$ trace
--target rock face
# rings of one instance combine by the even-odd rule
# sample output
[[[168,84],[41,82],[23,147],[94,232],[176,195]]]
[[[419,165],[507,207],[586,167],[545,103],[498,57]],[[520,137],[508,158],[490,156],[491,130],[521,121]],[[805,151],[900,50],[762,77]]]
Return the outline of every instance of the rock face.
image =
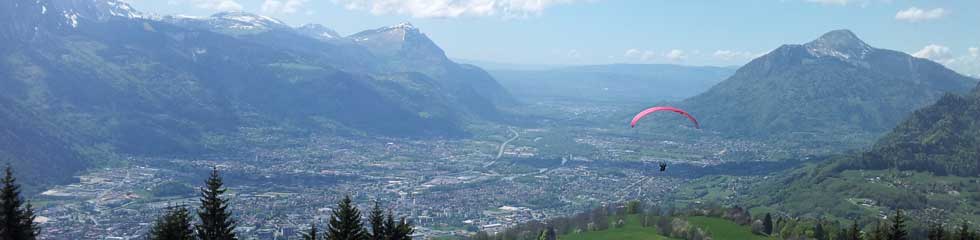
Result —
[[[900,121],[914,110],[933,103],[948,92],[965,93],[975,86],[977,80],[963,76],[929,60],[917,58],[901,52],[871,47],[848,30],[834,30],[811,42],[800,45],[784,45],[742,67],[731,77],[704,93],[686,100],[680,104],[702,119],[705,128],[718,131],[733,136],[765,138],[778,137],[800,137],[830,139],[831,142],[857,138],[866,143],[896,126]]]

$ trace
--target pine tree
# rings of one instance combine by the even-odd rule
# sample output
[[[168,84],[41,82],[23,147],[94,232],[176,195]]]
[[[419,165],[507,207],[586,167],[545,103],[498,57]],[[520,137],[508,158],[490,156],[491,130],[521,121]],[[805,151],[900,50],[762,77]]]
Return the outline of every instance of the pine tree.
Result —
[[[345,198],[338,203],[338,208],[333,211],[327,230],[327,240],[362,240],[370,238],[363,227],[361,220],[361,213],[353,204],[350,196],[345,196]]]
[[[315,224],[311,224],[310,230],[306,233],[303,234],[303,239],[306,240],[317,240],[321,239],[318,236],[318,230]]]
[[[414,232],[414,227],[407,221],[405,217],[402,217],[398,224],[394,229],[394,233],[389,240],[411,240],[412,238],[411,236]]]
[[[772,235],[773,231],[773,224],[771,215],[768,213],[767,212],[763,220],[763,232],[767,235]]]
[[[974,236],[974,233],[969,229],[969,225],[968,223],[964,221],[961,226],[957,235],[958,240],[975,240],[976,236]]]
[[[847,228],[842,228],[844,227],[840,228],[838,232],[833,239],[838,240],[848,240],[849,235],[848,230]]]
[[[24,205],[20,220],[21,228],[25,234],[26,238],[23,239],[36,239],[40,234],[40,227],[35,223],[36,217],[33,206],[29,201]]]
[[[191,223],[191,217],[189,211],[184,207],[171,207],[166,211],[164,215],[157,219],[149,234],[149,240],[191,240],[195,239],[193,227]]]
[[[946,240],[946,231],[944,227],[940,224],[936,223],[938,224],[933,224],[933,226],[929,228],[928,235],[928,240]]]
[[[897,209],[895,215],[893,219],[893,223],[890,229],[888,236],[888,240],[907,240],[908,236],[908,232],[905,228],[905,218],[902,213],[901,209]]]
[[[861,231],[856,221],[852,224],[852,225],[850,229],[848,230],[848,234],[847,239],[850,240],[862,240],[861,233]]]
[[[13,171],[11,166],[7,165],[4,178],[2,180],[2,189],[0,189],[0,239],[5,240],[31,240],[36,239],[39,234],[39,228],[34,222],[35,217],[31,203],[24,204],[23,200],[20,195],[20,186],[16,184],[16,179],[13,175]]]
[[[384,229],[384,233],[385,239],[392,239],[395,234],[396,236],[398,228],[397,230],[398,223],[394,218],[394,214],[389,209],[389,211],[383,223]]]
[[[828,235],[824,228],[823,227],[822,223],[818,222],[815,227],[814,230],[814,238],[818,240],[828,240]]]
[[[877,223],[874,230],[867,238],[867,239],[872,240],[887,240],[888,236],[888,232],[884,226],[883,228],[881,222]]]
[[[233,240],[237,239],[234,231],[237,225],[229,209],[228,199],[224,199],[220,196],[228,190],[223,187],[223,182],[216,167],[215,167],[205,185],[201,190],[200,206],[198,211],[198,215],[200,222],[196,227],[198,238],[201,240]]]
[[[557,240],[557,236],[554,228],[550,227],[546,229],[542,230],[537,239],[540,240]]]
[[[390,226],[385,226],[385,218],[384,213],[380,206],[379,202],[375,201],[374,206],[369,214],[369,220],[371,227],[371,234],[370,239],[375,240],[384,240],[389,238],[390,234],[386,234],[389,232],[386,228]]]

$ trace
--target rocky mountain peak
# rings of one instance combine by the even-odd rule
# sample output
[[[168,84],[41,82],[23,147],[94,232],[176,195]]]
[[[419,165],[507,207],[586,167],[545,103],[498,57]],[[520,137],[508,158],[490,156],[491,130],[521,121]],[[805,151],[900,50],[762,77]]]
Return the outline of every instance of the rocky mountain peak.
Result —
[[[837,57],[845,60],[858,59],[863,59],[866,55],[875,49],[867,44],[856,36],[851,30],[842,29],[828,32],[817,39],[805,44],[806,49],[812,54],[819,57]]]

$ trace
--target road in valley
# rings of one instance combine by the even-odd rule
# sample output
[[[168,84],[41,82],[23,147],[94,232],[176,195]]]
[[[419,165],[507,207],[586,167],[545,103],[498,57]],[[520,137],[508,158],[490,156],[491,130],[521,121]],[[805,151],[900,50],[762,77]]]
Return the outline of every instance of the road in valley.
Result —
[[[495,158],[491,162],[484,166],[485,168],[491,166],[495,164],[497,160],[501,158],[507,145],[511,142],[519,138],[520,136],[519,132],[518,132],[511,127],[508,130],[515,135],[511,138],[503,142],[499,147],[498,152]]]

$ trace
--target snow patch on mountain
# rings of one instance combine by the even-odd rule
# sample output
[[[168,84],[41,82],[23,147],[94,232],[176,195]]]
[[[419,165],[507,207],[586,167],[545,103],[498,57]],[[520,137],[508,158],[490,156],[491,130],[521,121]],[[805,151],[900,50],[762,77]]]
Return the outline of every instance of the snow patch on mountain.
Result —
[[[108,0],[103,3],[107,6],[106,9],[110,15],[114,16],[127,18],[132,19],[146,18],[144,14],[134,9],[128,4],[119,0]]]
[[[67,21],[67,24],[71,25],[73,29],[78,27],[78,14],[72,10],[70,11],[65,10],[67,11],[63,11],[64,16]]]
[[[238,22],[243,24],[247,24],[255,26],[265,26],[282,25],[286,25],[282,21],[266,16],[258,15],[242,12],[226,12],[213,15],[214,18],[224,19]]]
[[[413,30],[417,30],[417,28],[409,22],[403,22],[396,25],[389,27],[391,29],[402,29]]]
[[[835,58],[848,63],[859,65],[866,65],[863,60],[876,49],[872,47],[861,40],[852,32],[848,30],[834,30],[823,35],[819,38],[803,45],[809,54],[819,58],[826,57]]]
[[[222,29],[246,31],[265,31],[275,29],[281,29],[290,28],[285,23],[277,19],[271,17],[242,12],[222,12],[213,15],[207,20],[211,26],[217,29]]]
[[[235,12],[220,12],[207,17],[181,15],[163,16],[160,21],[168,22],[188,28],[206,30],[235,35],[240,34],[249,34],[278,29],[292,29],[280,20],[270,17],[244,12],[237,11]]]
[[[320,40],[325,41],[329,41],[343,38],[340,34],[333,30],[322,25],[318,24],[307,24],[296,28],[296,31],[304,35]]]

